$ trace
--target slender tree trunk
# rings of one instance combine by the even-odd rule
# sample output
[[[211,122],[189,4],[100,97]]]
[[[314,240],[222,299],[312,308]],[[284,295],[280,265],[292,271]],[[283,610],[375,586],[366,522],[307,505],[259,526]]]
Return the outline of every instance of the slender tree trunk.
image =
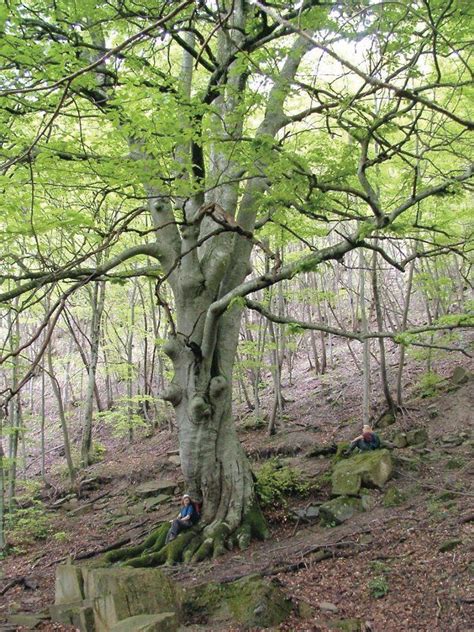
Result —
[[[137,288],[137,284],[134,284],[131,299],[129,317],[129,325],[126,342],[126,351],[127,373],[126,383],[127,395],[127,419],[129,442],[132,443],[134,436],[134,427],[133,418],[134,414],[133,397],[133,377],[134,373],[133,368],[133,355],[134,339],[135,317],[135,303]]]
[[[8,454],[9,458],[8,481],[8,502],[10,510],[14,509],[17,477],[18,451],[18,443],[21,424],[21,410],[20,393],[14,396],[10,402],[9,407],[10,433],[9,438],[9,449]],[[16,310],[15,322],[12,321],[11,310],[8,314],[10,332],[15,332],[11,334],[11,351],[13,351],[20,345],[20,329],[19,314]],[[19,355],[13,355],[11,381],[12,389],[16,390],[18,386],[19,362]],[[15,307],[17,307],[17,301]]]
[[[380,356],[380,373],[383,390],[388,409],[393,413],[395,413],[396,407],[391,394],[387,374],[386,359],[384,339],[381,336],[378,340]],[[379,332],[383,331],[383,317],[378,285],[377,254],[374,250],[372,264],[372,285],[373,299],[376,313],[377,327]]]
[[[4,474],[5,470],[5,462],[4,464],[5,455],[3,445],[3,412],[0,408],[0,554],[4,555],[6,546],[5,533],[5,478]]]
[[[86,402],[83,424],[81,447],[81,461],[83,466],[86,467],[91,463],[92,453],[92,436],[93,412],[94,390],[96,386],[96,372],[99,353],[100,342],[101,320],[104,306],[105,296],[105,282],[99,282],[94,284],[92,295],[92,316],[90,340],[91,345],[90,354],[90,359],[88,369],[88,382],[85,402]]]
[[[57,402],[59,419],[63,436],[65,456],[68,469],[68,472],[71,484],[73,484],[75,476],[75,470],[72,458],[70,444],[69,434],[63,399],[59,383],[55,375],[52,354],[52,343],[48,344],[47,354],[48,370],[54,394]]]
[[[77,336],[75,329],[79,327],[78,323],[73,321],[66,315],[66,323],[76,346],[85,368],[89,375],[90,362],[84,349],[83,344]],[[94,380],[93,391],[97,406],[98,411],[102,411],[103,407],[98,386],[96,380]],[[66,389],[64,395],[64,401],[67,405],[67,387],[70,382],[69,378],[70,374],[71,363],[69,359],[66,368]],[[72,353],[72,344],[68,354],[68,355]],[[83,338],[87,338],[86,337],[81,331]]]
[[[413,259],[410,263],[409,268],[406,292],[405,297],[403,313],[401,325],[402,332],[407,326],[410,303],[412,292],[413,278],[415,266],[415,260]],[[403,405],[403,389],[402,382],[405,357],[405,346],[400,344],[400,354],[397,377],[397,402],[400,407]]]
[[[320,332],[321,354],[320,373],[325,375],[327,368],[327,360],[326,341],[324,332]],[[316,280],[316,276],[317,275],[313,274],[313,285],[316,296],[315,300],[316,300],[317,315],[320,323],[325,324],[325,320],[321,308],[321,297],[319,293],[318,286]]]
[[[41,392],[40,415],[40,426],[41,458],[41,476],[44,481],[45,479],[45,421],[46,417],[45,410],[45,370],[44,363],[42,363],[41,369]]]
[[[245,399],[246,405],[249,411],[254,410],[254,406],[251,400],[245,383],[244,374],[242,370],[240,370],[238,378],[239,384]],[[236,362],[239,363],[242,361],[237,353],[236,358]]]
[[[370,344],[368,338],[363,341],[363,360],[362,364],[363,368],[363,404],[362,408],[363,414],[363,423],[368,425],[370,417]],[[368,334],[368,329],[366,303],[365,280],[365,257],[362,248],[359,253],[360,271],[360,305],[361,329],[363,334]]]

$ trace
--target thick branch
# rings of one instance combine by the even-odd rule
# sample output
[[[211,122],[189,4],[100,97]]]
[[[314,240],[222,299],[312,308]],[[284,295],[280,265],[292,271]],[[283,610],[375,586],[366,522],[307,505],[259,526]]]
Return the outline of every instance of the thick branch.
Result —
[[[5,90],[0,92],[0,96],[6,96],[14,94],[36,92],[45,90],[52,91],[64,84],[69,84],[76,78],[101,66],[106,60],[115,55],[165,24],[172,18],[176,16],[187,7],[194,3],[194,0],[185,0],[169,13],[149,26],[130,37],[118,45],[108,51],[93,62],[66,76],[51,84],[38,85],[26,88],[22,88]]]
[[[272,9],[258,0],[253,0],[254,4],[280,24],[289,28],[312,44],[312,46],[317,48],[324,52],[360,77],[367,83],[371,85],[389,90],[398,96],[424,105],[430,109],[440,113],[470,130],[474,130],[474,121],[466,120],[436,103],[426,98],[421,96],[414,91],[399,87],[387,81],[384,81],[366,73],[359,67],[353,64],[340,56],[326,46],[316,41],[312,36],[296,25],[283,18]]]
[[[157,244],[151,243],[132,247],[124,251],[101,265],[94,268],[82,268],[67,270],[62,269],[54,272],[37,277],[37,273],[32,273],[32,280],[26,283],[20,285],[9,291],[0,294],[0,303],[5,303],[10,301],[14,298],[32,290],[36,290],[46,285],[62,280],[81,279],[94,280],[106,275],[109,271],[128,260],[138,255],[147,255],[156,258],[159,256],[159,250]]]
[[[444,331],[449,330],[474,328],[474,322],[462,321],[462,314],[459,323],[454,324],[423,326],[396,332],[350,332],[345,330],[324,325],[300,320],[270,312],[262,303],[246,298],[245,303],[247,307],[259,313],[269,320],[281,324],[291,325],[300,329],[320,331],[341,337],[356,340],[361,343],[368,339],[375,339],[386,338],[391,339],[398,344],[405,344],[400,337],[403,336],[410,336],[433,331]],[[406,344],[441,349],[451,351],[459,351],[471,358],[466,350],[462,349],[412,341]]]

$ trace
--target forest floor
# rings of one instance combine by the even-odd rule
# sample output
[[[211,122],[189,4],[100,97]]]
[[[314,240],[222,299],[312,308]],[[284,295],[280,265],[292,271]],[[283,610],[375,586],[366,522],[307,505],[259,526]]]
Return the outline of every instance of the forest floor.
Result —
[[[437,371],[447,378],[430,397],[415,397],[416,371],[406,373],[407,390],[412,392],[406,409],[391,428],[381,431],[382,437],[401,429],[426,428],[429,438],[425,447],[394,450],[396,467],[394,479],[388,484],[399,489],[404,499],[396,508],[383,505],[384,491],[372,490],[373,508],[338,526],[327,528],[295,518],[294,511],[329,498],[329,458],[306,456],[315,446],[348,439],[358,432],[361,379],[342,362],[325,376],[318,376],[302,364],[285,386],[284,425],[274,437],[268,437],[264,428],[252,428],[251,413],[240,410],[239,428],[242,442],[256,469],[268,458],[279,454],[283,464],[298,468],[315,487],[306,498],[289,498],[287,507],[269,512],[270,540],[254,543],[243,553],[232,551],[214,561],[167,569],[171,576],[184,585],[214,580],[221,581],[257,573],[272,577],[299,608],[278,630],[330,631],[333,619],[359,619],[364,630],[375,632],[467,632],[474,629],[473,544],[474,498],[473,481],[474,398],[472,374],[461,386],[449,381],[456,364],[454,359],[438,364]],[[101,438],[106,449],[101,460],[82,474],[79,497],[55,505],[64,495],[66,483],[59,473],[48,476],[48,491],[42,498],[48,508],[45,540],[16,544],[16,552],[3,561],[0,573],[0,630],[24,630],[6,622],[12,614],[41,611],[54,601],[54,580],[56,565],[67,559],[93,559],[113,542],[139,542],[155,524],[176,514],[179,496],[151,507],[146,500],[131,500],[131,494],[140,483],[164,479],[181,483],[181,473],[177,464],[175,435],[168,430],[160,430],[129,445],[107,436]],[[41,630],[69,630],[64,626],[47,622],[38,624]],[[271,388],[262,392],[263,407],[270,408]],[[473,364],[463,357],[462,367],[472,372]],[[309,618],[302,618],[306,603]],[[227,631],[238,629],[231,626],[218,628]]]

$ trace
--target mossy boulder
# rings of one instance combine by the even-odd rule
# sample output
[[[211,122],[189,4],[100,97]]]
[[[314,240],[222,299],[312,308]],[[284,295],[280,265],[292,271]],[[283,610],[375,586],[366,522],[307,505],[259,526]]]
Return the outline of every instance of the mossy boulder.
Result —
[[[378,428],[383,429],[387,428],[395,423],[396,419],[395,415],[391,412],[388,412],[383,415],[379,420],[377,426]]]
[[[393,437],[392,442],[396,448],[403,448],[407,447],[408,444],[407,437],[406,433],[402,432],[397,432]]]
[[[361,486],[374,487],[381,488],[391,477],[393,473],[393,463],[390,451],[383,449],[363,453],[356,455],[349,459],[339,461],[334,467],[331,480],[332,484],[332,493],[337,496],[353,496],[359,493]]]
[[[469,371],[465,368],[461,366],[457,366],[454,370],[452,375],[450,379],[451,384],[457,386],[467,383],[469,380],[470,375]]]
[[[428,440],[428,434],[424,428],[417,428],[413,429],[406,433],[407,443],[410,446],[422,446],[426,444]]]
[[[280,589],[270,581],[257,576],[249,576],[233,582],[222,584],[213,582],[186,590],[184,602],[184,614],[191,619],[205,620],[208,625],[221,626],[227,622],[232,622],[246,629],[251,628],[263,628],[277,626],[287,618],[292,609],[292,604]]]
[[[338,525],[348,520],[358,511],[362,511],[362,504],[360,499],[349,496],[340,496],[320,505],[320,510],[321,522],[323,526],[329,526]]]
[[[178,623],[174,612],[168,612],[154,615],[139,615],[125,619],[112,626],[110,632],[175,632],[178,628]]]
[[[84,599],[84,591],[82,569],[71,564],[65,564],[57,567],[55,582],[55,605],[75,602]]]
[[[76,602],[57,604],[49,607],[50,616],[53,622],[58,622],[68,626],[72,626],[82,632],[94,632],[96,629],[94,619],[93,603],[89,600],[81,600]]]

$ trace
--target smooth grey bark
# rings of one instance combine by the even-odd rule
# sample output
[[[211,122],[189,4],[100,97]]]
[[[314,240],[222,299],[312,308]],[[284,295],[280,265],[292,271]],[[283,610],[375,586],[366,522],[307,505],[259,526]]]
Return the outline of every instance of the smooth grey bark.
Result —
[[[85,402],[85,408],[82,431],[81,446],[81,462],[84,467],[90,466],[92,455],[92,437],[93,413],[94,391],[96,387],[96,373],[99,354],[100,343],[101,323],[105,300],[105,282],[101,282],[93,284],[91,305],[92,317],[90,335],[90,355],[88,365],[88,378]]]
[[[17,475],[18,445],[22,422],[21,411],[21,400],[19,392],[9,403],[9,421],[10,429],[8,447],[9,466],[8,469],[8,503],[11,512],[15,502]],[[12,318],[12,312],[8,311],[8,327],[11,334],[10,338],[11,350],[13,351],[20,344],[20,319],[17,311],[14,322]],[[19,378],[19,355],[15,354],[12,361],[11,370],[11,382],[13,390],[17,390]],[[15,307],[18,308],[18,300],[15,300]]]
[[[75,477],[75,470],[72,458],[70,443],[69,433],[62,394],[60,386],[55,374],[52,356],[52,343],[50,342],[47,349],[47,354],[48,372],[55,397],[57,402],[59,419],[63,436],[63,441],[68,473],[71,484],[73,484]]]
[[[412,292],[413,278],[415,266],[415,258],[410,262],[405,297],[404,306],[401,324],[401,331],[405,331],[408,321],[408,317]],[[402,381],[406,350],[404,345],[400,345],[400,353],[397,377],[397,402],[398,406],[403,406],[403,390]]]
[[[80,325],[75,319],[71,319],[69,315],[65,312],[65,320],[69,331],[71,335],[71,345],[68,353],[68,357],[72,351],[72,343],[74,342],[84,365],[84,366],[89,374],[89,368],[90,362],[84,349],[83,344],[77,336],[76,329],[79,331],[83,338],[87,339],[87,335],[80,329]],[[103,407],[99,390],[96,379],[94,380],[93,391],[98,411],[102,411]],[[66,367],[66,380],[65,382],[66,386],[64,396],[65,403],[67,403],[68,399],[67,389],[70,383],[70,376],[71,362],[69,358]]]
[[[3,412],[0,408],[0,553],[4,553],[6,544],[5,535],[5,496],[5,466],[4,461],[5,455],[3,445],[3,423],[4,417]]]
[[[380,357],[380,373],[383,391],[389,411],[394,412],[396,408],[390,389],[387,372],[385,348],[384,339],[380,337],[378,340]],[[379,292],[378,281],[377,258],[377,254],[374,250],[372,264],[372,286],[373,298],[376,315],[377,328],[379,332],[383,331],[383,315]]]
[[[281,418],[284,403],[281,385],[281,375],[285,352],[285,345],[286,341],[284,328],[278,325],[278,331],[272,321],[268,321],[270,336],[273,346],[271,354],[272,364],[272,374],[274,390],[274,399],[268,422],[267,432],[270,436],[275,434],[278,420],[282,424]],[[277,286],[277,311],[279,315],[283,315],[284,309],[284,301],[282,283]],[[291,384],[291,363],[289,360],[289,378]],[[280,414],[280,419],[277,418]]]
[[[133,400],[133,374],[134,376],[133,363],[134,333],[135,323],[135,304],[137,289],[137,283],[134,283],[130,300],[129,319],[128,318],[129,325],[127,332],[125,347],[126,352],[127,374],[126,380],[127,396],[127,421],[129,441],[131,443],[134,437],[134,424],[133,417],[134,413]]]
[[[195,199],[189,200],[183,209],[188,222],[181,232],[181,258],[179,272],[169,278],[174,293],[176,312],[176,335],[171,337],[164,350],[173,362],[174,378],[164,397],[173,403],[177,418],[182,469],[189,493],[203,500],[203,523],[207,525],[205,532],[213,535],[223,523],[229,532],[234,532],[250,513],[255,502],[254,486],[250,466],[237,437],[232,415],[232,391],[233,369],[239,334],[242,305],[227,305],[222,312],[218,312],[218,301],[241,284],[249,272],[249,260],[253,245],[247,238],[231,232],[211,238],[198,250],[194,247],[200,237],[210,234],[217,226],[210,217],[195,222],[203,200],[197,195]],[[263,177],[248,180],[240,200],[238,183],[216,185],[208,202],[218,202],[231,217],[237,214],[240,228],[252,232],[258,208],[256,199],[265,190],[266,182]],[[264,118],[256,134],[267,137],[274,137],[285,121],[283,106],[293,77],[303,56],[310,47],[298,39],[281,70],[280,78],[270,93]],[[241,88],[245,81],[244,72],[234,71],[231,63],[225,90],[215,104],[221,124],[221,139],[233,140],[240,136],[243,120],[235,117],[235,110],[242,97]],[[219,35],[218,58],[222,62],[237,50],[245,21],[244,1],[233,2],[233,9],[227,30],[221,29]],[[223,172],[231,182],[240,169],[223,153],[217,142],[211,152],[211,171],[208,178],[217,182]],[[155,220],[164,223],[167,210]]]
[[[40,435],[41,466],[40,468],[41,472],[41,476],[45,481],[45,475],[46,471],[45,464],[45,422],[46,418],[45,403],[45,372],[44,361],[41,366],[41,391],[40,414]]]
[[[370,341],[366,338],[363,342],[363,359],[362,363],[363,371],[363,389],[362,412],[362,420],[364,424],[369,424],[370,414]],[[368,327],[366,303],[365,276],[365,257],[362,249],[359,253],[360,275],[360,289],[359,302],[361,322],[361,331],[364,336],[368,333]]]

